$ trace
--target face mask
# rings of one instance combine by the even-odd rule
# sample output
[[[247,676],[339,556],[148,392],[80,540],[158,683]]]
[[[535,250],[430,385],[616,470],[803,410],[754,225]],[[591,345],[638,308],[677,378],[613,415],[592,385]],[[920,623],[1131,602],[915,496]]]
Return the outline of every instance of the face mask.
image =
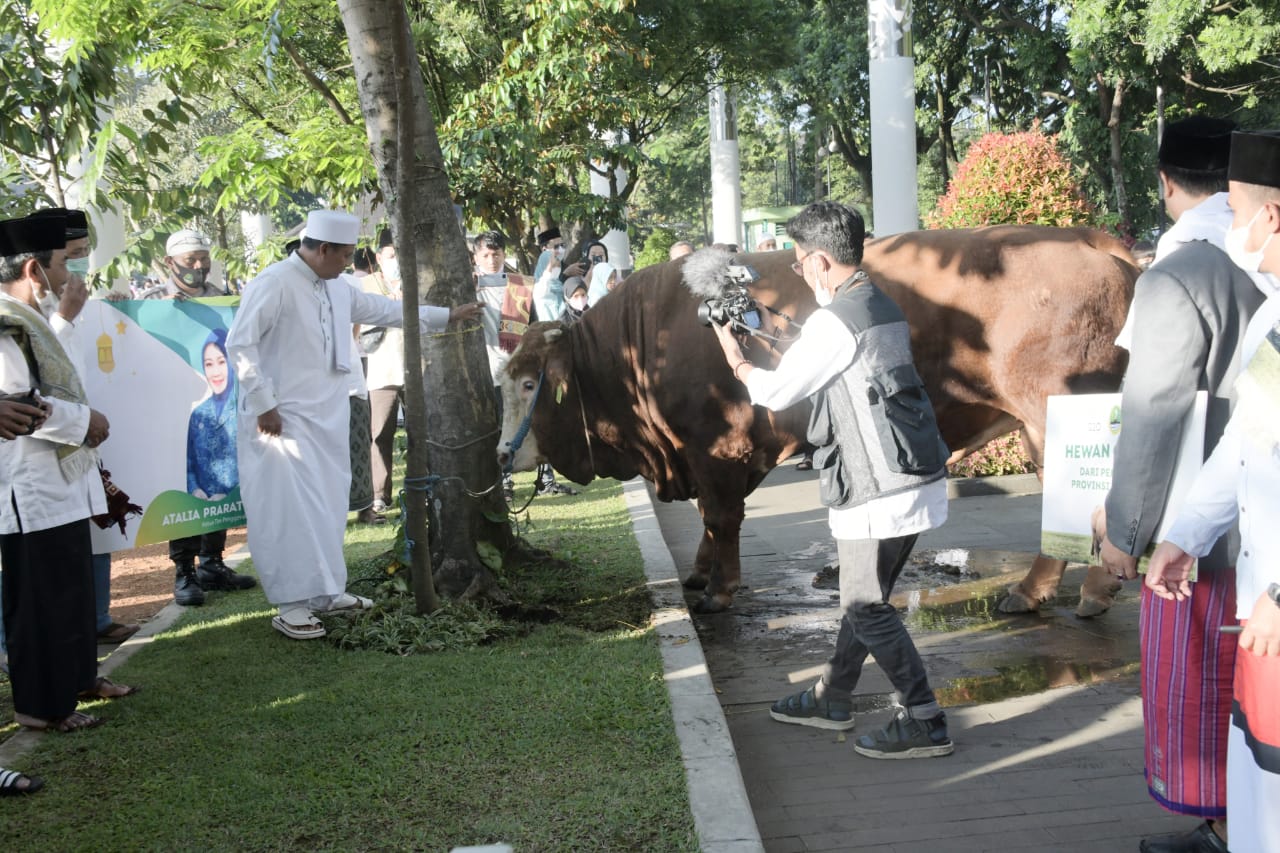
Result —
[[[1261,247],[1255,251],[1249,251],[1245,248],[1252,226],[1264,209],[1260,207],[1251,219],[1248,224],[1242,227],[1230,229],[1224,237],[1224,246],[1228,255],[1235,264],[1243,270],[1250,273],[1258,272],[1263,259],[1264,253],[1274,234],[1268,236]]]
[[[833,303],[833,297],[831,293],[823,287],[819,287],[815,292],[815,297],[819,307],[826,307]]]
[[[196,289],[201,288],[205,285],[209,271],[202,268],[189,268],[179,265],[175,262],[173,266],[174,273],[177,280],[189,288]]]
[[[82,278],[86,277],[89,272],[89,257],[84,258],[70,259],[66,260],[66,266],[69,272],[73,273]]]
[[[552,250],[555,258],[558,260],[562,260],[565,254],[565,247],[561,245],[557,246]]]
[[[584,296],[576,296],[570,298],[569,305],[575,309],[580,311],[585,309],[587,306],[587,298]]]
[[[33,287],[33,295],[36,301],[38,309],[46,318],[50,318],[57,311],[59,300],[48,281],[47,274],[37,261],[36,267],[40,272],[43,285],[42,289]]]
[[[390,258],[380,262],[381,270],[385,279],[389,281],[401,281],[401,274],[397,258]]]

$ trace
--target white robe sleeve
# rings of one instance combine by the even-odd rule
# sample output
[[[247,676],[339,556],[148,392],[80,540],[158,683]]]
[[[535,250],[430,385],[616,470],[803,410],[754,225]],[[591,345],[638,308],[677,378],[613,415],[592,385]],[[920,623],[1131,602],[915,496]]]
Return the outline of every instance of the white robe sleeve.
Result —
[[[363,325],[380,326],[387,326],[399,328],[403,326],[403,315],[402,302],[377,294],[370,294],[347,283],[352,292],[351,305],[351,322]],[[442,331],[448,325],[451,308],[424,305],[419,307],[420,332],[425,333]]]
[[[229,356],[234,366],[240,386],[239,392],[245,412],[255,417],[276,408],[279,403],[272,382],[262,371],[260,348],[264,335],[276,325],[281,311],[281,296],[277,281],[261,281],[256,287],[248,288],[234,319],[226,341]]]
[[[1165,539],[1181,548],[1186,553],[1198,557],[1206,555],[1220,536],[1229,529],[1238,516],[1238,479],[1242,463],[1242,440],[1234,425],[1234,417],[1187,493],[1176,520],[1167,533]]]
[[[82,445],[86,436],[91,412],[89,405],[72,403],[54,398],[45,398],[52,408],[52,412],[41,427],[32,434],[33,437],[64,445]]]

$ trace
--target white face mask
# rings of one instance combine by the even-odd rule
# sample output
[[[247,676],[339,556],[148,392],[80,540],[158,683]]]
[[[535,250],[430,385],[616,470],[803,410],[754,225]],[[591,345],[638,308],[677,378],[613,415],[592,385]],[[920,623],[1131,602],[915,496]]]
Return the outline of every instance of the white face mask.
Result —
[[[389,258],[380,262],[380,268],[385,279],[389,281],[401,281],[401,274],[397,258]]]
[[[37,303],[37,307],[46,318],[50,318],[57,310],[59,303],[59,299],[50,285],[46,274],[42,266],[37,262],[36,266],[43,281],[43,289],[33,288],[33,295]]]
[[[815,290],[815,297],[819,307],[826,307],[832,304],[834,297],[826,288],[821,286]]]
[[[1255,251],[1248,251],[1245,247],[1249,237],[1251,228],[1264,208],[1260,207],[1247,224],[1239,228],[1231,228],[1224,237],[1224,246],[1228,255],[1235,264],[1243,270],[1250,273],[1258,273],[1262,262],[1264,253],[1274,234],[1269,235],[1260,248]]]
[[[552,251],[554,256],[556,260],[562,260],[565,254],[565,248],[563,245],[555,246]]]

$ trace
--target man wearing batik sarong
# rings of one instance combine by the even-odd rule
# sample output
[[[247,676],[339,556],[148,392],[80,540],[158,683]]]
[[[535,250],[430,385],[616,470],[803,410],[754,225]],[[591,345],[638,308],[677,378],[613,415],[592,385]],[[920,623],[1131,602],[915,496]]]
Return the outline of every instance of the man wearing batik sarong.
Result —
[[[1146,584],[1163,598],[1182,601],[1192,595],[1189,577],[1194,558],[1206,554],[1214,541],[1234,523],[1238,523],[1241,540],[1236,569],[1237,616],[1242,624],[1235,664],[1231,724],[1228,737],[1227,787],[1231,850],[1257,853],[1280,852],[1280,666],[1280,447],[1280,296],[1272,294],[1254,316],[1244,338],[1245,367],[1237,381],[1237,405],[1222,438],[1201,471],[1175,521],[1150,562]],[[1280,131],[1262,133],[1238,132],[1233,135],[1229,172],[1229,201],[1234,224],[1226,239],[1226,251],[1245,272],[1280,273]]]
[[[1167,512],[1172,466],[1197,390],[1207,390],[1210,397],[1205,434],[1206,453],[1217,444],[1235,401],[1233,385],[1240,368],[1243,337],[1249,319],[1264,299],[1264,291],[1222,250],[1232,217],[1225,192],[1233,122],[1195,116],[1167,126],[1159,148],[1158,171],[1164,204],[1175,224],[1161,237],[1153,266],[1138,279],[1128,321],[1117,343],[1130,351],[1111,489],[1106,502],[1108,538],[1103,542],[1102,563],[1120,578],[1135,578],[1137,560],[1154,541],[1158,524]],[[1189,833],[1144,839],[1139,848],[1146,853],[1226,850],[1226,743],[1230,714],[1235,635],[1221,633],[1220,625],[1234,623],[1234,570],[1239,537],[1233,527],[1199,563],[1200,579],[1190,600],[1170,603],[1144,588],[1139,612],[1146,780],[1153,799],[1169,811],[1205,819]]]

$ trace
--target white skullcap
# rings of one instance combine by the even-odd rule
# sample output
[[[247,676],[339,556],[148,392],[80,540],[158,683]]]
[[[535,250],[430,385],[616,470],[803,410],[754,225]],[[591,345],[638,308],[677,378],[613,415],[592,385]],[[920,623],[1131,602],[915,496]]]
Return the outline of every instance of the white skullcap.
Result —
[[[211,247],[211,241],[206,235],[199,231],[192,229],[183,229],[171,235],[166,242],[166,255],[170,257],[189,252],[202,251],[209,251]]]
[[[305,231],[308,239],[342,245],[353,245],[357,243],[359,235],[359,218],[346,212],[330,210],[313,210],[308,215]]]

